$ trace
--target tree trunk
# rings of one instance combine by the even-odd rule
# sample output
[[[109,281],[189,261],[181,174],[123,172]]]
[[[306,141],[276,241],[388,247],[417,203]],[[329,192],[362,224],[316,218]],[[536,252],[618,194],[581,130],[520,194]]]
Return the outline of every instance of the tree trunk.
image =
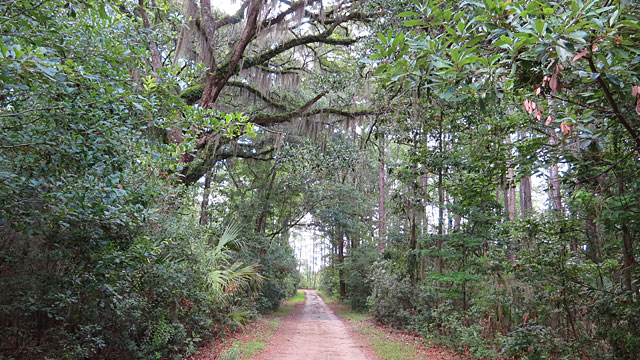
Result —
[[[157,42],[152,39],[149,44],[150,49],[151,53],[151,65],[154,75],[158,78],[158,72],[162,66],[162,62],[160,53]],[[145,7],[145,0],[139,0],[138,4],[139,6],[140,16],[143,22],[143,26],[146,31],[151,31],[151,27],[150,22],[148,18],[148,14]]]
[[[270,199],[271,194],[275,180],[277,172],[276,165],[274,164],[271,171],[269,184],[265,192],[265,196],[263,202],[263,208],[258,218],[256,223],[257,227],[257,232],[260,234],[264,234],[266,229],[266,219],[269,211]]]
[[[454,217],[453,215],[454,225],[453,230],[456,231],[460,231],[461,229],[460,230],[462,220],[461,216],[454,211]],[[459,205],[459,198],[456,196],[454,196],[454,203],[455,205]]]
[[[203,198],[201,203],[201,207],[199,223],[201,225],[206,225],[208,220],[208,215],[207,211],[209,198],[210,194],[210,188],[212,173],[212,171],[205,175],[205,180],[203,194]]]
[[[378,238],[378,247],[381,252],[384,250],[385,246],[385,177],[384,156],[385,150],[385,144],[384,135],[381,134],[378,149],[379,149],[378,162],[378,189],[379,193],[378,202]]]
[[[526,175],[521,178],[520,184],[520,188],[521,212],[522,218],[525,219],[531,215],[532,207],[532,200],[531,179],[530,175]]]
[[[417,236],[416,217],[415,212],[412,212],[410,220],[410,235],[409,244],[410,252],[409,263],[410,279],[412,284],[416,283],[418,271],[418,264],[416,251],[417,247]]]
[[[550,167],[549,199],[550,203],[552,209],[556,211],[559,216],[562,212],[562,205],[559,173],[558,166],[557,162],[554,162]],[[558,144],[558,140],[557,135],[555,130],[552,130],[550,136],[549,142],[551,147],[554,148]],[[553,99],[550,95],[547,100],[549,107],[549,111],[550,115],[553,115],[553,109],[554,103]]]
[[[428,231],[428,216],[427,212],[428,192],[428,174],[425,170],[421,177],[421,181],[423,193],[423,201],[422,212],[423,214],[421,228],[421,236],[424,238],[425,233]],[[426,260],[424,256],[420,255],[420,278],[421,280],[425,278]],[[421,245],[419,249],[422,249]]]
[[[505,177],[504,174],[501,176],[500,187],[502,192],[503,206],[504,210],[508,215],[509,211],[509,194],[508,185]]]
[[[623,272],[625,288],[630,293],[634,293],[633,278],[633,269],[636,263],[634,255],[633,239],[632,238],[627,223],[624,219],[621,223],[621,234],[623,246],[623,259],[624,267]],[[625,186],[624,179],[618,177],[618,184],[619,196],[624,196],[625,190]],[[623,210],[628,211],[628,208]]]
[[[562,211],[562,204],[560,188],[560,180],[558,166],[556,162],[550,166],[550,181],[549,196],[551,208],[559,213],[563,212]]]
[[[514,169],[510,165],[508,169],[507,178],[508,193],[509,199],[508,208],[509,220],[514,222],[517,218],[516,202],[514,174]]]
[[[588,214],[585,218],[586,233],[587,245],[586,257],[596,263],[599,263],[601,254],[597,226],[595,222],[595,216],[592,214]]]
[[[436,260],[436,271],[443,272],[443,266],[444,268],[443,260],[441,252],[443,247],[444,229],[444,204],[445,196],[444,198],[443,177],[443,170],[441,166],[438,175],[438,191],[439,207],[438,211],[439,216],[438,225],[438,235],[436,245],[438,254]]]
[[[228,60],[224,68],[224,72],[220,72],[216,66],[215,57],[212,56],[212,64],[204,64],[210,68],[206,76],[204,90],[199,104],[204,108],[212,108],[217,99],[230,78],[235,72],[239,64],[242,59],[246,48],[257,32],[257,21],[262,5],[262,1],[258,0],[252,0],[248,7],[245,26],[240,39],[231,49],[227,57]],[[208,31],[207,36],[212,39],[217,26],[210,15],[210,0],[201,0],[201,5],[203,17],[204,27]]]
[[[339,232],[338,245],[338,256],[339,270],[338,268],[339,276],[339,295],[342,300],[346,297],[346,284],[344,278],[344,236],[342,232]]]
[[[521,178],[520,183],[519,189],[520,203],[521,213],[522,219],[526,219],[528,217],[532,214],[532,199],[531,178],[530,173],[527,171],[525,175]],[[519,131],[518,135],[520,139],[524,139],[527,133]]]

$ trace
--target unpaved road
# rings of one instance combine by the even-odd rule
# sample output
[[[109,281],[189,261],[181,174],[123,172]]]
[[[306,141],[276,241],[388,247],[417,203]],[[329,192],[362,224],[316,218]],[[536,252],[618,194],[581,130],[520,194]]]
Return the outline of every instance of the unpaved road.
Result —
[[[306,301],[302,311],[284,319],[280,327],[273,337],[267,348],[257,359],[261,360],[368,360],[361,347],[350,335],[346,327],[340,319],[336,317],[316,292],[312,290],[304,290]]]

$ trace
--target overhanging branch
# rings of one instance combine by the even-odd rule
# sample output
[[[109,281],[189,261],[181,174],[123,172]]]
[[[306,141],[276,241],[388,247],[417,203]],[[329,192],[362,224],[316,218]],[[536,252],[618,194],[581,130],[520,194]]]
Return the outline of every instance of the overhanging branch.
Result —
[[[227,85],[233,87],[242,89],[250,93],[271,106],[279,110],[284,110],[288,109],[286,105],[275,100],[267,96],[258,89],[250,84],[237,81],[229,81]]]
[[[246,69],[267,63],[271,59],[284,52],[295,47],[313,43],[321,43],[331,45],[337,45],[346,46],[351,45],[357,42],[357,40],[348,38],[342,39],[329,38],[329,34],[322,33],[318,35],[311,35],[292,39],[253,57],[245,59],[242,68]]]
[[[251,122],[256,124],[262,126],[270,125],[289,121],[293,118],[301,116],[305,112],[326,94],[326,92],[324,92],[317,95],[317,96],[310,100],[301,107],[293,111],[275,114],[271,114],[261,113],[257,114],[250,118]]]

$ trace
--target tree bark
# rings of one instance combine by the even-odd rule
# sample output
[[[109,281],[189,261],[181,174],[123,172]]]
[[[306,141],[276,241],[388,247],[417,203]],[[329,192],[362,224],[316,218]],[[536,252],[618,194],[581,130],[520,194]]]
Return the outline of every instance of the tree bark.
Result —
[[[210,172],[205,175],[204,189],[203,192],[203,196],[201,204],[201,207],[199,223],[201,225],[206,225],[208,221],[208,214],[207,210],[210,191],[211,178],[213,174]]]
[[[158,72],[162,66],[162,62],[160,53],[157,41],[151,40],[149,44],[151,53],[151,66],[154,74],[157,79]],[[145,6],[145,0],[139,0],[138,4],[140,13],[145,31],[151,31],[151,27],[147,12]]]
[[[511,164],[508,169],[507,177],[507,181],[509,200],[508,208],[509,218],[510,221],[515,221],[517,218],[516,202],[515,187],[515,182],[514,177],[515,179],[514,170]]]
[[[212,56],[212,64],[204,64],[211,69],[207,74],[205,80],[205,85],[200,103],[203,108],[213,108],[215,102],[237,67],[244,55],[245,50],[257,32],[257,21],[262,3],[260,0],[252,0],[248,7],[245,26],[240,39],[231,49],[228,56],[229,61],[227,62],[226,71],[221,73],[216,66],[215,57]],[[209,0],[201,0],[201,5],[204,25],[208,38],[212,28],[215,34],[216,26],[210,16],[210,4]],[[209,9],[208,14],[205,9]]]
[[[265,197],[263,201],[263,208],[257,221],[257,231],[259,234],[264,235],[266,228],[266,220],[268,213],[270,202],[269,202],[271,194],[277,173],[277,168],[275,163],[271,170],[269,184],[265,191]]]
[[[626,221],[623,220],[620,227],[623,246],[623,258],[624,268],[623,270],[624,282],[627,292],[632,293],[635,291],[633,284],[633,269],[636,263],[634,255],[633,239],[632,238]],[[624,196],[625,190],[625,186],[624,179],[620,178],[617,179],[618,183],[619,196]]]
[[[378,247],[381,253],[384,249],[386,244],[385,239],[385,166],[384,162],[385,146],[385,142],[384,135],[380,135],[378,148],[379,152],[378,157],[378,205]]]
[[[532,211],[532,199],[531,176],[528,170],[525,175],[521,177],[519,188],[520,203],[521,215],[522,219],[525,219],[531,215]],[[518,135],[520,139],[524,139],[526,135],[523,131],[519,131]]]
[[[521,207],[521,214],[523,219],[525,219],[531,215],[532,206],[531,179],[531,175],[526,175],[522,177],[520,183],[520,187]]]
[[[502,191],[503,199],[503,204],[504,210],[510,218],[509,209],[509,202],[510,204],[509,197],[509,192],[507,180],[505,178],[504,173],[501,178],[501,181],[500,186]]]
[[[338,259],[339,267],[338,271],[339,275],[339,295],[342,300],[346,297],[346,284],[344,278],[344,235],[341,230],[338,235]]]
[[[443,170],[444,165],[440,163],[438,174],[438,202],[439,200],[438,209],[439,213],[438,226],[438,235],[436,245],[438,254],[436,258],[436,271],[443,273],[444,266],[442,254],[444,235],[444,199],[445,201],[443,182]],[[443,148],[443,131],[442,116],[439,117],[439,152],[442,156]]]
[[[411,284],[415,284],[418,277],[418,264],[416,251],[417,247],[417,236],[416,217],[415,212],[412,212],[410,220],[410,237],[409,241],[410,255],[409,267]]]

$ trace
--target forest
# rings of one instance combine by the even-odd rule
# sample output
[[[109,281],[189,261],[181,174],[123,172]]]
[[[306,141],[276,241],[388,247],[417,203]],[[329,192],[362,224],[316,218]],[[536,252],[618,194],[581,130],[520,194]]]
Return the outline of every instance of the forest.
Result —
[[[383,325],[418,335],[431,343],[475,359],[640,359],[640,72],[640,2],[631,0],[0,0],[0,359],[187,359],[202,347],[273,312],[300,287],[316,287]],[[294,250],[293,232],[314,234],[313,267]]]

